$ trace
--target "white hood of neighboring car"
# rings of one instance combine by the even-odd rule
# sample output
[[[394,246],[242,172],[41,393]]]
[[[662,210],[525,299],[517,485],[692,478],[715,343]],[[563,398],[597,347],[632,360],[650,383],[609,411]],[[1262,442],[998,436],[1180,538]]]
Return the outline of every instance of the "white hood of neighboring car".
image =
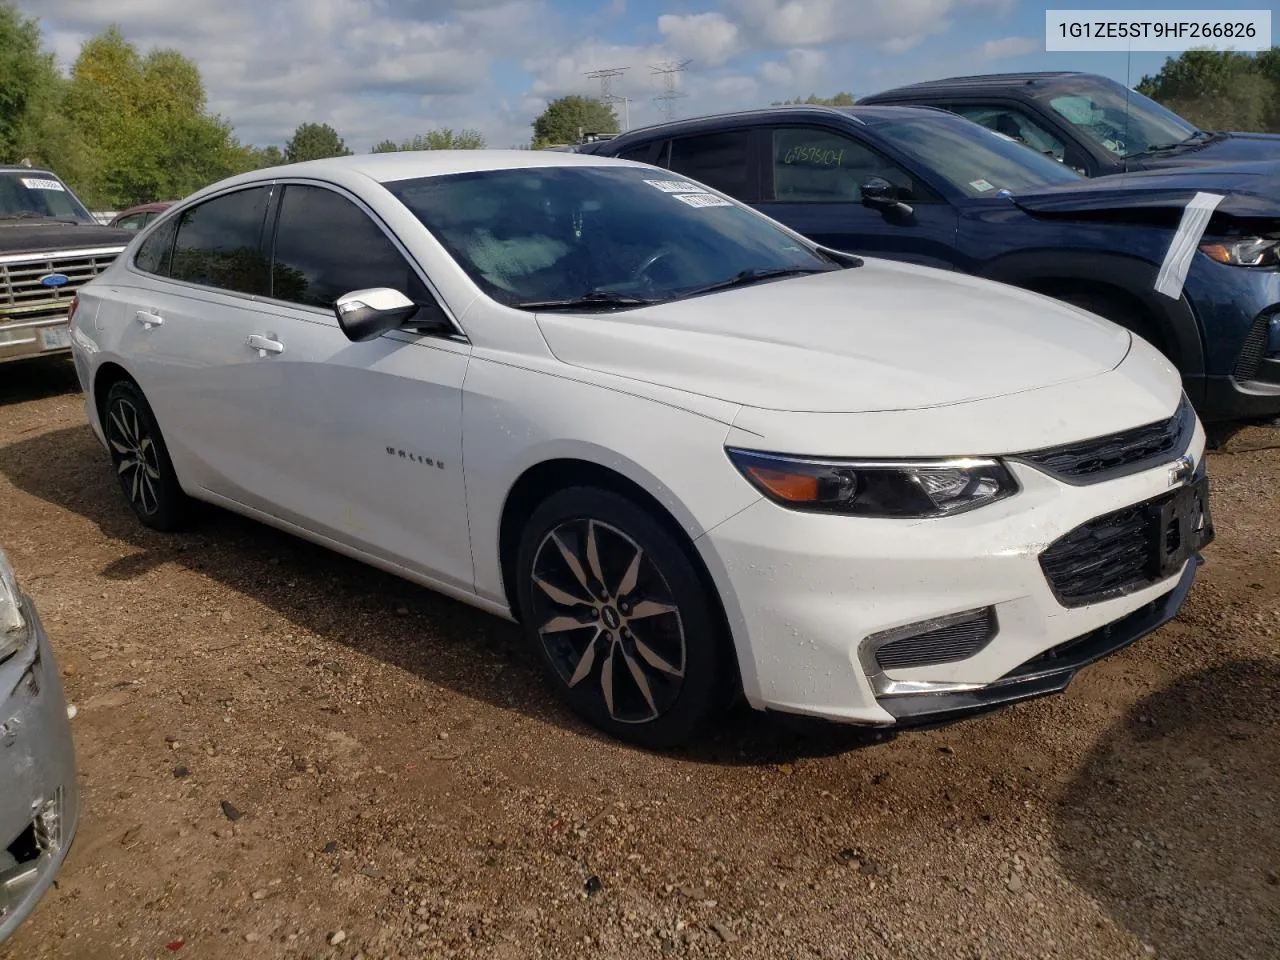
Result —
[[[863,267],[754,285],[667,304],[603,314],[538,314],[538,324],[552,352],[563,363],[753,407],[800,412],[861,412],[918,409],[1009,395],[1094,376],[1119,366],[1131,346],[1128,331],[1072,307],[1011,287],[963,275],[868,258]]]

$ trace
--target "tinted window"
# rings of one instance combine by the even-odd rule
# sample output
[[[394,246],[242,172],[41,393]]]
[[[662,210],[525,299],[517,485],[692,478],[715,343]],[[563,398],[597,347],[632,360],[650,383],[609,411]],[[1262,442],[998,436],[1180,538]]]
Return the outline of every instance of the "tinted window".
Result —
[[[653,143],[647,143],[621,152],[616,156],[620,159],[639,162],[649,162],[649,157],[652,151]]]
[[[490,297],[513,306],[598,295],[655,300],[675,299],[753,271],[835,269],[834,264],[767,218],[670,173],[649,168],[574,165],[486,171],[389,183],[385,186],[440,240],[449,253]]]
[[[672,140],[670,148],[669,165],[670,169],[713,187],[738,199],[749,201],[753,199],[748,188],[748,165],[749,131],[733,131]]]
[[[272,269],[272,295],[277,299],[330,309],[339,297],[354,290],[376,287],[391,287],[418,301],[424,298],[426,291],[404,256],[371,218],[351,201],[325,188],[289,184],[284,191],[276,236]]]
[[[267,265],[260,248],[261,232],[270,189],[263,186],[239,191],[209,200],[183,212],[178,219],[177,238],[173,254],[171,275],[175,279],[231,291],[259,295],[267,294]]]
[[[1020,111],[1002,106],[960,105],[951,108],[959,115],[1009,137],[1039,152],[1063,160],[1067,149],[1061,139]]]
[[[971,197],[997,196],[1002,189],[1015,194],[1022,190],[1080,181],[1080,175],[1065,165],[1035,152],[996,132],[952,114],[922,110],[917,118],[876,121],[871,128],[878,138],[891,144],[904,154],[911,156],[921,165],[949,182],[964,195]]]
[[[92,216],[58,178],[47,172],[38,170],[0,173],[0,219],[29,219],[52,218],[91,223],[95,222]]]
[[[143,240],[135,257],[134,264],[138,269],[151,273],[165,276],[169,275],[171,255],[176,227],[176,219],[171,219]]]
[[[119,219],[114,225],[118,228],[135,231],[139,229],[145,221],[143,215],[137,214]]]
[[[796,127],[776,129],[773,133],[773,159],[774,197],[781,202],[841,202],[860,203],[861,185],[874,176],[887,180],[897,188],[899,201],[916,202],[920,199],[914,178],[899,166],[887,160],[864,145],[848,137],[825,129]]]

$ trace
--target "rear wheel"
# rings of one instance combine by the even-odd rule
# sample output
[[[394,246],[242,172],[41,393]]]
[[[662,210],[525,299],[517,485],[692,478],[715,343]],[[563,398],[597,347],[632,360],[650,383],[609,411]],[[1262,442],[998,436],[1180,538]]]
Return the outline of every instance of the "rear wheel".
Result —
[[[103,430],[122,491],[139,520],[148,527],[163,531],[173,531],[182,527],[189,518],[192,503],[180,486],[157,422],[141,390],[131,381],[123,380],[111,385],[104,408]]]
[[[646,511],[616,492],[581,486],[556,493],[535,510],[522,535],[517,563],[519,610],[528,635],[540,653],[553,684],[574,711],[592,725],[617,738],[650,747],[672,747],[696,738],[725,705],[733,671],[719,615],[686,551],[673,535]]]

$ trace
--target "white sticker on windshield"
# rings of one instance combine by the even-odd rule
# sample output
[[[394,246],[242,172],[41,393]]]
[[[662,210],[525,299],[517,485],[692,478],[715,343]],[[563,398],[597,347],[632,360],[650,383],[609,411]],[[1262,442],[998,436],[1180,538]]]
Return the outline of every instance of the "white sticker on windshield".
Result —
[[[698,194],[674,194],[675,199],[679,200],[693,207],[709,207],[732,206],[731,202],[722,198],[706,193]]]
[[[693,193],[706,194],[705,189],[694,183],[686,181],[670,180],[657,180],[647,179],[643,182],[665,193]]]
[[[986,192],[994,189],[994,186],[988,181],[984,179],[977,179],[979,180],[971,181],[969,185],[974,189],[980,192]]]
[[[40,178],[20,178],[23,185],[29,189],[65,192],[64,187],[56,180]]]

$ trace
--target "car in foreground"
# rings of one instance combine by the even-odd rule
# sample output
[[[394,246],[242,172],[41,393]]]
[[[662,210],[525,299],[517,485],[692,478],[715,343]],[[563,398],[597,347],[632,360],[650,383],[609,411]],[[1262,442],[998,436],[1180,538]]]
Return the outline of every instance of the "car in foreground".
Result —
[[[1204,131],[1152,99],[1109,78],[1099,75],[1072,71],[1001,74],[951,78],[905,86],[860,98],[860,105],[916,105],[943,108],[1008,135],[1090,177],[1176,167],[1196,167],[1239,162],[1280,161],[1280,136],[1265,133]]]
[[[77,826],[79,806],[74,751],[65,700],[53,652],[30,598],[20,592],[6,554],[0,549],[0,945],[16,930],[54,881],[72,843]]]
[[[165,210],[172,205],[172,201],[163,201],[140,204],[130,207],[116,214],[110,221],[108,226],[133,231],[137,231],[155,219]]]
[[[0,363],[43,357],[67,356],[70,345],[66,313],[77,289],[104,269],[124,247],[133,234],[100,225],[70,188],[51,170],[22,166],[0,166]]]
[[[435,151],[327,159],[245,174],[199,191],[146,228],[111,269],[79,293],[73,349],[90,423],[110,453],[121,489],[141,522],[164,531],[183,524],[195,499],[245,514],[521,623],[558,691],[580,715],[611,735],[654,747],[691,740],[739,693],[754,707],[884,727],[941,722],[1064,688],[1078,668],[1145,635],[1174,615],[1191,585],[1210,528],[1202,429],[1168,360],[1122,327],[1039,295],[965,276],[829,251],[717,191],[644,165],[571,153]]]
[[[1035,290],[1105,317],[1139,334],[1176,363],[1197,412],[1207,423],[1280,416],[1280,178],[1266,165],[1152,171],[1121,178],[1088,179],[977,124],[940,110],[893,106],[838,108],[789,106],[658,124],[579,151],[649,162],[721,189],[821,243],[838,249],[951,269]],[[1187,219],[1189,206],[1201,204],[1207,193],[1215,204],[1204,220]]]

